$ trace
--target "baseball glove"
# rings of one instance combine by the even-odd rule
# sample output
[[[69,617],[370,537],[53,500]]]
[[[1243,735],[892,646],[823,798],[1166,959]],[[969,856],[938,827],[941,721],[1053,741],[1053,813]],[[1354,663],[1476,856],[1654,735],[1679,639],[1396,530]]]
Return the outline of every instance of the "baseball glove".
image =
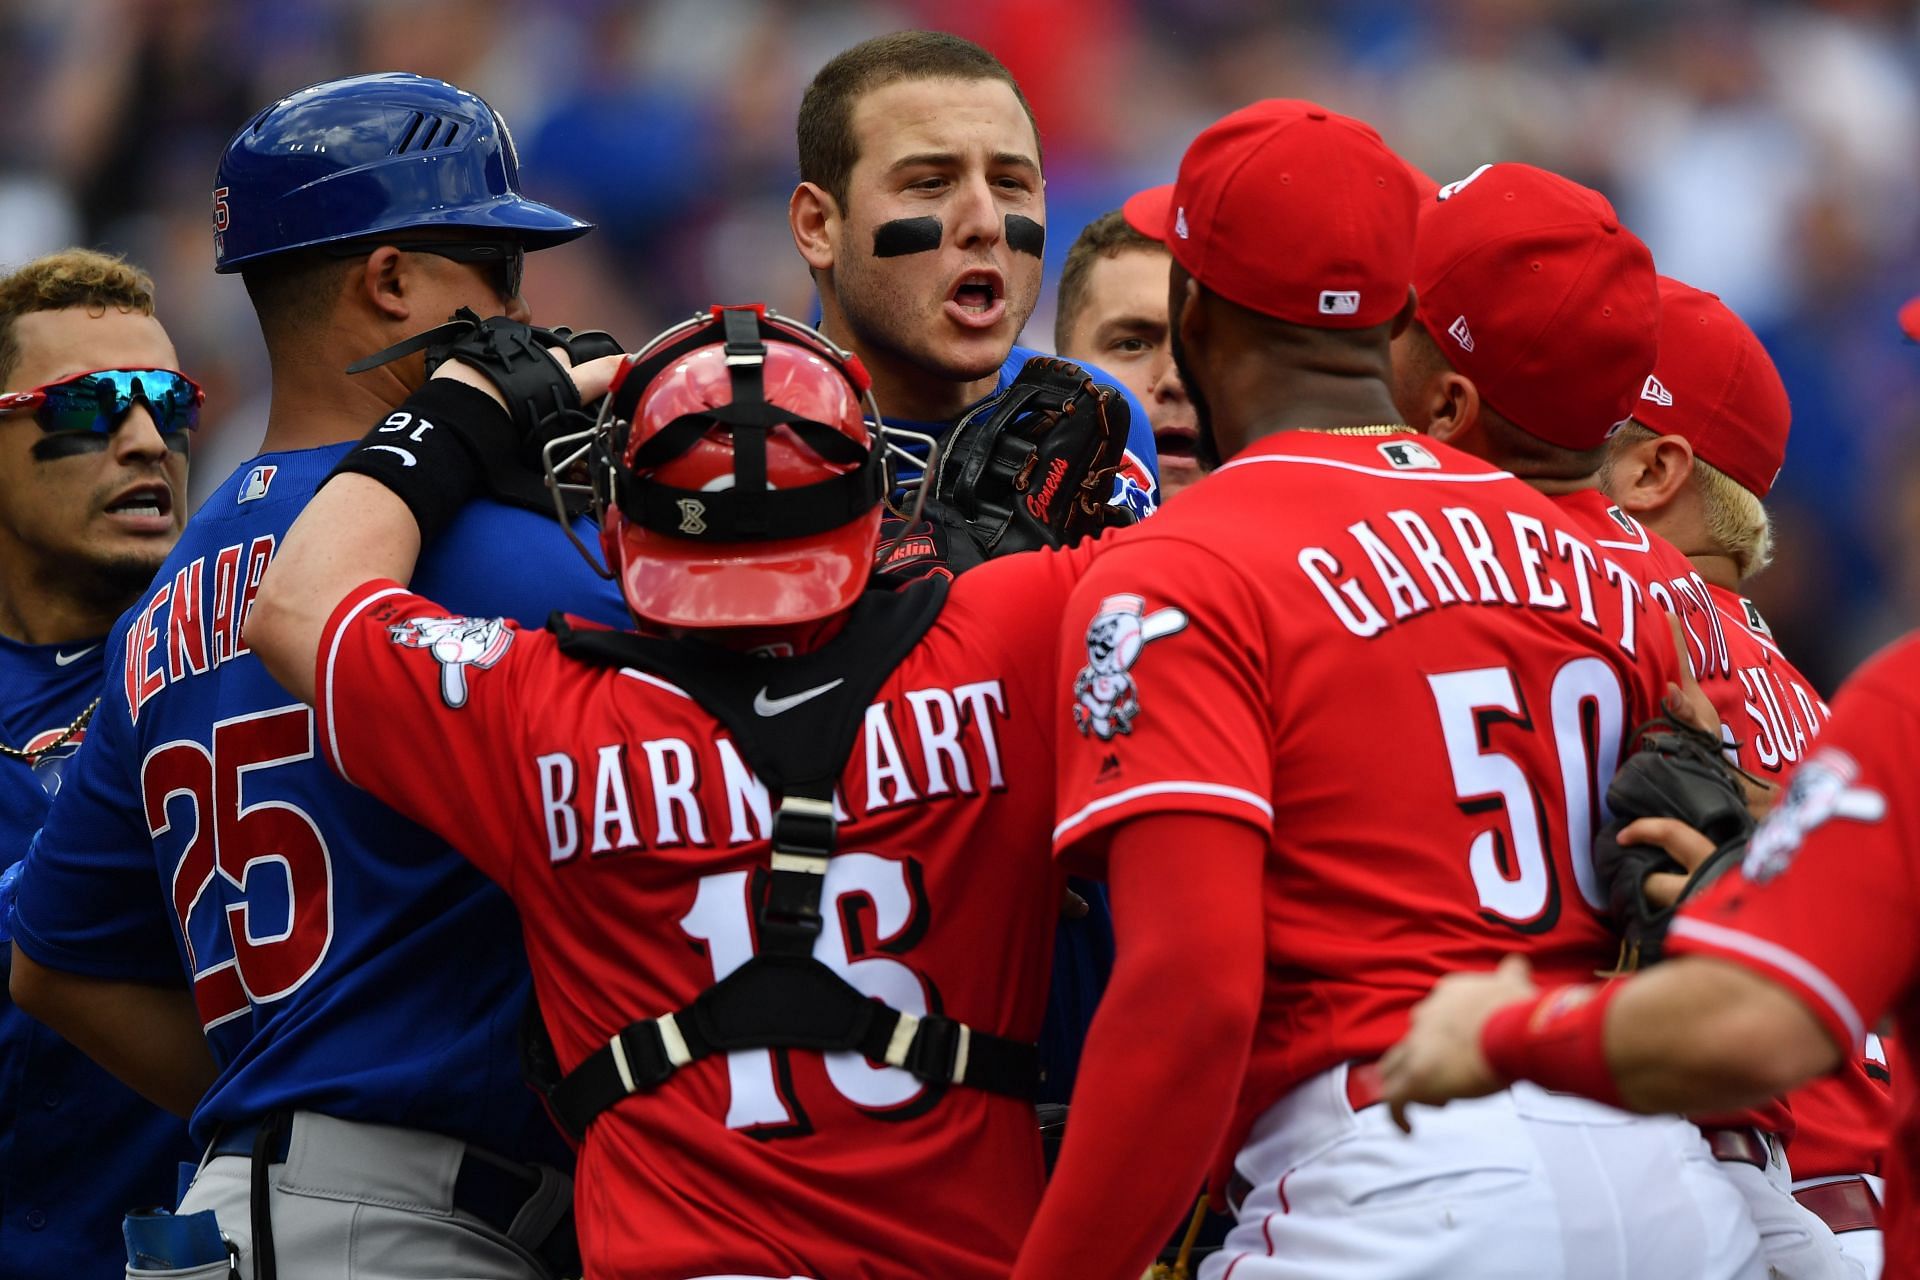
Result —
[[[1132,523],[1131,513],[1108,502],[1124,454],[1130,418],[1127,402],[1114,387],[1094,382],[1082,367],[1056,357],[1033,356],[1007,387],[963,416],[946,435],[926,485],[921,521],[891,515],[885,523],[875,571],[889,580],[905,582],[932,575],[952,576],[994,557],[1029,550],[1069,546],[1108,527]]]
[[[1640,748],[1622,764],[1606,792],[1612,818],[1594,837],[1595,870],[1608,895],[1610,915],[1622,938],[1621,971],[1644,967],[1660,960],[1667,930],[1680,904],[1718,879],[1739,860],[1755,826],[1735,769],[1727,760],[1719,737],[1663,716],[1635,733]],[[1704,835],[1715,849],[1692,873],[1664,850],[1654,845],[1621,845],[1618,838],[1622,829],[1639,818],[1675,818]],[[1688,875],[1678,902],[1669,907],[1655,907],[1643,893],[1647,876],[1660,872]]]
[[[353,363],[346,372],[358,374],[417,352],[424,352],[429,376],[444,360],[458,359],[482,372],[505,397],[517,444],[511,455],[486,458],[485,487],[495,499],[550,515],[554,509],[542,469],[541,449],[550,438],[586,427],[591,421],[566,370],[551,354],[549,348],[565,349],[574,365],[623,350],[610,333],[598,330],[576,333],[566,327],[540,328],[501,316],[484,319],[464,306],[447,322]]]

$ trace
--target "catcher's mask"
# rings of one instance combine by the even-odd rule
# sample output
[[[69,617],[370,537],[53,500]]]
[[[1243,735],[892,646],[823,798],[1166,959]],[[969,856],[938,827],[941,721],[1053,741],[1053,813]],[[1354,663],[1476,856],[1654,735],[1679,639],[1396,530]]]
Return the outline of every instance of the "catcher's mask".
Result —
[[[768,626],[819,619],[849,607],[867,585],[890,481],[889,452],[897,452],[871,398],[869,377],[857,358],[806,326],[755,305],[716,307],[662,333],[621,366],[593,429],[548,443],[544,458],[556,500],[584,464],[609,578],[617,577],[633,614],[655,624],[691,628]]]

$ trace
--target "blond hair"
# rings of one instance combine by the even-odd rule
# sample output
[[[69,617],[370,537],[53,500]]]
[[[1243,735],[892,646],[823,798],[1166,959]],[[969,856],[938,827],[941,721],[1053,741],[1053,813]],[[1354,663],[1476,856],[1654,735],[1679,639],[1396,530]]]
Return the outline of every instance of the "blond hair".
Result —
[[[1762,499],[1696,454],[1690,479],[1700,497],[1705,531],[1712,551],[1734,560],[1736,574],[1742,581],[1764,570],[1772,560],[1773,549],[1770,519]],[[1659,434],[1637,421],[1629,421],[1616,431],[1610,442],[1606,467],[1608,474],[1620,454],[1633,445],[1659,438]],[[1603,473],[1603,487],[1611,489],[1610,475]]]
[[[149,274],[118,256],[87,249],[74,248],[37,258],[0,278],[0,384],[12,376],[21,355],[14,323],[25,314],[83,306],[100,315],[109,307],[152,316],[154,308],[154,285]]]

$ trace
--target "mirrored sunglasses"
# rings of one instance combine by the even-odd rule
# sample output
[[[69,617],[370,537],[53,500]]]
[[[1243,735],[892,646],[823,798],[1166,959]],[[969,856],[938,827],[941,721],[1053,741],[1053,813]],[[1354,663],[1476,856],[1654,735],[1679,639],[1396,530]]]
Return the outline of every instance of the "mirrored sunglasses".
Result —
[[[186,375],[170,369],[106,369],[81,373],[31,390],[0,394],[0,417],[31,411],[44,432],[88,432],[110,436],[137,403],[145,405],[161,433],[196,428],[205,394],[201,387]]]

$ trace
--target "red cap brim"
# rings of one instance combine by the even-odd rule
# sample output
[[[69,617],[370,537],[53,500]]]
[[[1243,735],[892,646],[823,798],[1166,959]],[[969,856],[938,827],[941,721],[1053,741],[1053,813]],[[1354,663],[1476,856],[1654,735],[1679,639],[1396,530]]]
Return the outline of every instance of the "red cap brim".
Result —
[[[673,537],[626,524],[621,531],[620,577],[627,603],[640,618],[662,625],[692,628],[755,627],[818,620],[850,607],[867,586],[883,512],[878,508],[846,525],[810,536],[761,542],[713,543]]]
[[[1172,217],[1173,183],[1141,190],[1127,199],[1122,207],[1123,215],[1129,225],[1141,234],[1163,243],[1168,239]]]
[[[1915,297],[1902,306],[1898,313],[1899,324],[1908,339],[1920,344],[1920,297]]]

